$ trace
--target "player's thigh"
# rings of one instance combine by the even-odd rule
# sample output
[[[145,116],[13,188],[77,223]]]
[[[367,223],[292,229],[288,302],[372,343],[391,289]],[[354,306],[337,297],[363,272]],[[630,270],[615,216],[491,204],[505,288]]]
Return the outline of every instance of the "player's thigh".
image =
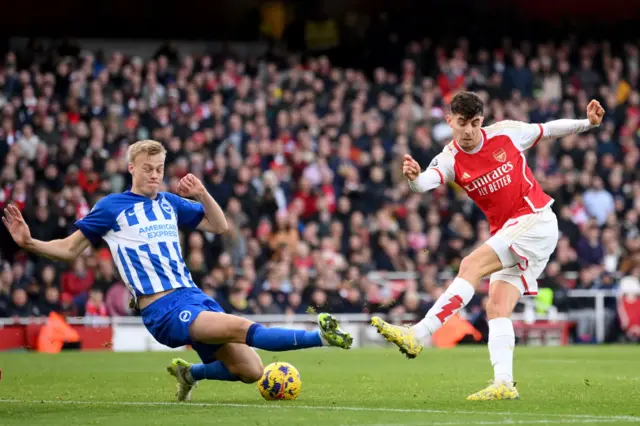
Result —
[[[517,266],[523,271],[529,268],[535,269],[535,264],[545,266],[556,247],[558,239],[558,230],[557,219],[552,210],[548,209],[540,213],[532,214],[509,220],[498,232],[487,241],[487,245],[493,248],[505,268]],[[542,271],[536,274],[529,273],[537,278]]]
[[[189,334],[192,340],[196,342],[207,344],[246,343],[246,334],[253,322],[245,318],[220,312],[206,311],[201,311],[189,327]]]
[[[484,244],[476,249],[462,260],[458,276],[468,281],[473,285],[476,286],[479,280],[486,276],[503,268],[503,264],[494,249],[490,245]]]
[[[490,296],[492,291],[496,291],[493,287],[503,286],[499,283],[510,285],[519,291],[520,297],[525,296],[534,296],[538,294],[538,278],[544,270],[549,260],[549,257],[541,258],[531,254],[526,262],[522,262],[494,273],[490,277]]]
[[[224,363],[228,370],[233,374],[239,377],[243,382],[250,383],[258,381],[263,376],[264,368],[261,359],[255,350],[245,344],[235,343],[228,343],[220,347],[215,354],[216,359]]]

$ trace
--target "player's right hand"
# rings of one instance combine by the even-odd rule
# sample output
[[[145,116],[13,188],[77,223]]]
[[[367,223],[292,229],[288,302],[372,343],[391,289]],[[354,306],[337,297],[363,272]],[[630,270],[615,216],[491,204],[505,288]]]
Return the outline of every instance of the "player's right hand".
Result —
[[[604,109],[598,101],[594,99],[588,104],[587,109],[587,117],[591,125],[595,126],[599,126],[601,123],[605,113]]]
[[[5,208],[2,220],[15,242],[21,247],[25,247],[28,242],[31,238],[30,230],[23,217],[19,209],[14,205],[10,205]]]
[[[408,180],[413,181],[420,175],[421,171],[420,166],[417,161],[413,159],[411,155],[405,154],[404,158],[403,167],[403,173]]]

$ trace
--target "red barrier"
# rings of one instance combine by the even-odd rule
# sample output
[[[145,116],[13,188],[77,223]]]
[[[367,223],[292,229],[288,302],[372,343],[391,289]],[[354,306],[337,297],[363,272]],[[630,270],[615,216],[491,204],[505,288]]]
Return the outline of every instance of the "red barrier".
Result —
[[[570,330],[574,323],[569,321],[552,322],[544,321],[538,321],[532,325],[522,321],[514,321],[514,330],[517,336],[521,339],[523,344],[526,344],[532,335],[536,335],[545,343],[549,335],[559,336],[560,343],[563,345],[568,345]]]
[[[0,328],[0,351],[22,349],[33,350],[36,346],[37,338],[42,325],[38,324],[31,324],[27,325],[11,325]],[[112,345],[113,331],[110,326],[100,327],[73,325],[72,327],[79,333],[82,350],[111,350]]]

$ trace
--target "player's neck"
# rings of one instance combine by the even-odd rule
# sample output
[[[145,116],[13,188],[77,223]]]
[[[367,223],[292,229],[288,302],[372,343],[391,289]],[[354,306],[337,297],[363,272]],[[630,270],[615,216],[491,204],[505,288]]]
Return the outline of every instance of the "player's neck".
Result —
[[[143,192],[134,186],[132,186],[132,187],[130,190],[131,193],[148,198],[153,199],[157,198],[157,193],[155,194],[147,194]]]
[[[462,147],[458,141],[457,145],[461,148],[460,149],[466,153],[471,154],[478,152],[482,145],[484,138],[483,136],[480,132],[473,144],[473,146],[467,147]]]

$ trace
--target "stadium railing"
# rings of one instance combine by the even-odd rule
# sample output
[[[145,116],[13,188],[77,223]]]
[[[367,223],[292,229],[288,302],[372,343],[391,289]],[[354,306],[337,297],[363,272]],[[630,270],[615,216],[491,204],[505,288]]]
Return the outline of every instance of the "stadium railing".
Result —
[[[617,290],[594,289],[572,289],[567,292],[567,297],[576,299],[581,298],[593,299],[596,323],[595,336],[596,343],[604,343],[606,336],[606,325],[605,302],[606,298],[616,298],[618,294]],[[542,315],[535,312],[534,301],[530,298],[523,298],[522,302],[525,306],[525,312],[522,314],[514,314],[512,318],[515,321],[522,321],[529,324],[538,321],[543,322],[547,321],[551,322],[568,321],[571,316],[571,310],[567,313],[557,313],[554,308],[547,314]],[[387,285],[394,281],[419,280],[419,275],[414,272],[388,272],[372,271],[367,276],[368,279],[380,285]],[[567,274],[566,278],[571,280],[577,278],[574,274]]]
[[[170,349],[155,341],[146,330],[140,317],[68,317],[66,322],[80,332],[83,350],[142,351],[161,351]],[[512,317],[516,334],[522,344],[533,345],[565,345],[569,343],[569,331],[572,325],[571,313],[562,313],[553,308],[544,314],[537,313],[532,299],[526,299],[523,312],[515,313]],[[32,349],[40,326],[47,322],[47,317],[33,317],[31,318],[0,318],[0,350]],[[354,335],[354,347],[386,344],[369,324],[370,319],[374,312],[361,314],[335,314],[345,330]],[[605,298],[616,297],[616,292],[609,290],[573,290],[568,293],[570,298],[589,298],[594,299],[596,322],[596,339],[598,343],[605,342]],[[270,326],[291,327],[312,329],[316,327],[316,316],[311,314],[289,315],[276,314],[274,315],[251,315],[246,317],[252,320]],[[406,314],[402,315],[381,315],[395,323],[410,323],[419,320],[415,315]],[[468,318],[466,313],[462,312],[462,318]]]

